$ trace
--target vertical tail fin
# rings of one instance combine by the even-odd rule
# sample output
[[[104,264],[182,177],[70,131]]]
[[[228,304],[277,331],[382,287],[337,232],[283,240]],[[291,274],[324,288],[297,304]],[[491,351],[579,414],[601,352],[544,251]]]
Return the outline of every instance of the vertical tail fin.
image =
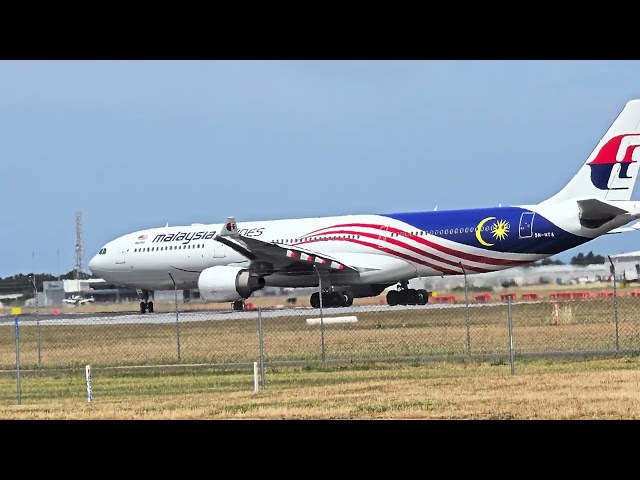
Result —
[[[579,171],[560,192],[550,198],[545,202],[553,202],[565,200],[597,199],[614,201],[619,200],[630,200],[638,173],[640,158],[640,115],[640,99],[629,101],[605,134]]]

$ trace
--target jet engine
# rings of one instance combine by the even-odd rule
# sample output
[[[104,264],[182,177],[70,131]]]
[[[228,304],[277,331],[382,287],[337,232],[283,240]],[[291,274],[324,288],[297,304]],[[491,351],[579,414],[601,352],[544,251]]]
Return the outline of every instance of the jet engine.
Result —
[[[198,281],[198,287],[202,298],[210,301],[217,302],[236,301],[248,298],[253,292],[261,289],[265,286],[265,282],[264,278],[249,272],[246,268],[227,266],[215,266],[207,268],[201,272]]]

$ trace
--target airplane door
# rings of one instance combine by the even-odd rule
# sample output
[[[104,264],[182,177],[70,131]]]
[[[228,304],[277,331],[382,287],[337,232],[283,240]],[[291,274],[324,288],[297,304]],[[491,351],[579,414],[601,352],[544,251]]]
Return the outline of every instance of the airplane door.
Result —
[[[387,227],[386,225],[381,228],[380,233],[378,239],[380,243],[378,246],[379,248],[383,248],[386,242],[387,238],[388,225]]]
[[[532,212],[523,212],[520,219],[519,232],[519,238],[528,238],[532,237],[532,229],[533,219],[536,213]]]
[[[125,259],[126,249],[122,248],[124,249],[119,250],[119,251],[116,255],[116,264],[123,264],[125,263]]]
[[[226,249],[224,245],[216,241],[214,244],[213,254],[214,258],[224,258],[226,255]]]

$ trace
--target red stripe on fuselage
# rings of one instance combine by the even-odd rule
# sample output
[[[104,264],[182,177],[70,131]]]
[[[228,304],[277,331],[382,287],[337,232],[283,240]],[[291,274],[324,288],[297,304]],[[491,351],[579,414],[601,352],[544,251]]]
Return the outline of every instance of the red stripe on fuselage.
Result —
[[[435,265],[430,262],[393,250],[387,247],[385,247],[372,243],[356,239],[349,238],[325,239],[318,238],[296,243],[298,244],[315,243],[315,242],[335,240],[344,241],[354,243],[387,253],[403,259],[412,262],[428,267],[445,274],[459,274],[463,271],[457,271]],[[483,272],[487,272],[490,270],[483,270]]]
[[[427,257],[433,260],[449,265],[460,268],[460,263],[440,257],[436,255],[391,237],[386,237],[383,241],[386,243],[390,243],[413,252]],[[379,239],[378,235],[372,233],[344,230],[330,230],[332,231],[323,232],[322,235],[347,234],[356,234],[360,236],[365,236],[369,238]],[[482,267],[466,266],[467,270],[482,273],[492,271]],[[341,237],[335,240],[349,240]],[[383,248],[382,246],[375,244],[379,248]]]
[[[415,235],[404,235],[409,233],[395,228],[382,225],[358,223],[341,224],[319,229],[309,233],[305,237],[310,235],[317,234],[323,230],[341,227],[349,227],[372,228],[389,232],[401,234],[404,238],[410,238],[418,242],[447,254],[463,259],[480,263],[485,263],[491,265],[516,266],[531,263],[527,260],[518,260],[498,259],[464,252],[447,247],[430,241]],[[387,242],[393,237],[386,237]]]

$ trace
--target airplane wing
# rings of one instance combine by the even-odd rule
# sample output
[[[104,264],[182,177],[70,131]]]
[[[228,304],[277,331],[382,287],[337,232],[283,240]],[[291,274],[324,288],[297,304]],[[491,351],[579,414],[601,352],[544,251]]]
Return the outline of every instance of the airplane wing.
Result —
[[[332,272],[357,272],[356,268],[344,264],[333,257],[296,246],[282,245],[272,242],[267,242],[250,237],[239,235],[235,218],[232,216],[227,218],[220,233],[214,239],[226,245],[252,261],[269,263],[272,270],[282,273],[289,271],[310,270],[315,266],[319,271]]]

